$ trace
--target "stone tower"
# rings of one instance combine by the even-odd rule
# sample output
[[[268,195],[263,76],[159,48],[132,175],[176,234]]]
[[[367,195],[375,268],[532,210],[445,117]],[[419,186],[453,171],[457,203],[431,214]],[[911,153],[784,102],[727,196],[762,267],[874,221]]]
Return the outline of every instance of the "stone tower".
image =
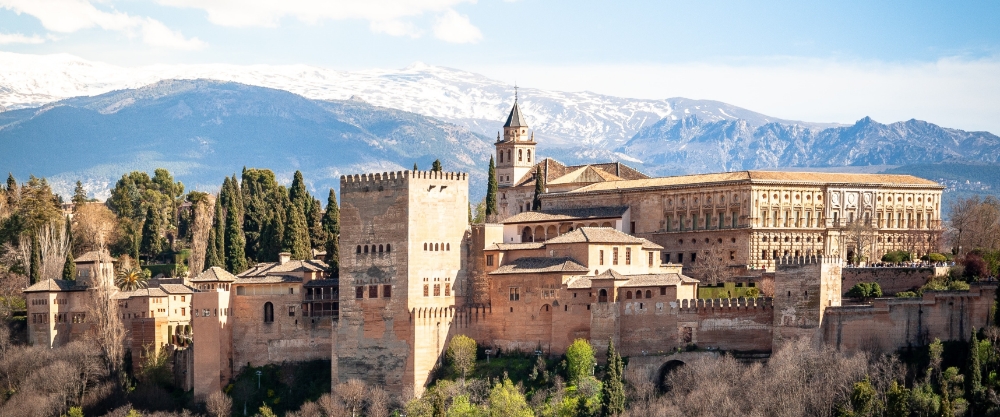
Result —
[[[773,301],[774,312],[773,335],[773,349],[777,349],[781,344],[801,337],[812,338],[816,344],[819,340],[819,334],[826,307],[841,306],[842,260],[836,256],[809,256],[805,257],[786,257],[776,260],[774,284],[775,291]]]
[[[334,384],[354,378],[384,386],[394,395],[421,394],[431,371],[446,348],[456,304],[460,305],[467,286],[466,262],[467,244],[468,176],[462,173],[411,171],[346,176],[341,178],[340,295],[340,316],[333,342],[332,378]]]
[[[533,135],[524,119],[516,100],[504,126],[503,136],[498,135],[495,145],[497,153],[497,159],[496,171],[498,187],[511,187],[526,174],[530,171],[535,162],[535,143]]]

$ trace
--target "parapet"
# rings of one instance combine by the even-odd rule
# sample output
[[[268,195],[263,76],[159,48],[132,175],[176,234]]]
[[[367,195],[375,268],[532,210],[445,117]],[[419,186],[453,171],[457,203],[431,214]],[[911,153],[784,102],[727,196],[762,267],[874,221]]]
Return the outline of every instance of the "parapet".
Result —
[[[397,171],[395,172],[390,172],[359,174],[341,176],[341,187],[351,189],[360,189],[366,187],[374,187],[390,185],[400,185],[400,181],[406,181],[410,179],[429,179],[451,181],[468,181],[468,174],[459,172],[425,171]]]
[[[773,309],[773,302],[771,298],[741,298],[699,299],[681,299],[676,301],[678,308],[682,311],[686,311],[712,309],[731,309],[735,308],[750,309],[763,309],[768,308]]]
[[[839,257],[835,256],[824,256],[810,255],[808,256],[798,256],[800,257],[788,256],[782,257],[775,260],[776,267],[781,266],[798,265],[821,264],[842,264],[843,260]]]

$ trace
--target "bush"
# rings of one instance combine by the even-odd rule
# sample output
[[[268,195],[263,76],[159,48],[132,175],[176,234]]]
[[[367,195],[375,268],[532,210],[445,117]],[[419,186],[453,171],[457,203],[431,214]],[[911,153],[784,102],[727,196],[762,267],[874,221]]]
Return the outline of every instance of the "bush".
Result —
[[[862,282],[854,285],[846,294],[848,297],[865,299],[872,298],[882,297],[883,293],[879,284],[875,282]]]
[[[966,279],[971,280],[987,277],[989,274],[987,264],[980,255],[969,253],[962,262],[964,267],[963,275]]]
[[[923,260],[931,262],[944,262],[948,260],[946,255],[944,255],[940,253],[930,253],[922,257]]]
[[[906,262],[912,260],[912,253],[905,251],[898,250],[896,251],[890,251],[883,255],[881,260],[884,262],[895,263]]]
[[[967,291],[970,289],[970,285],[968,283],[961,281],[949,281],[947,289],[953,291]]]
[[[904,292],[899,292],[895,294],[895,297],[900,298],[914,298],[918,297],[918,293],[911,291],[902,291]]]
[[[596,363],[594,351],[592,347],[588,341],[584,339],[576,339],[568,348],[566,353],[567,361],[567,372],[570,385],[575,385],[584,378],[590,375]]]

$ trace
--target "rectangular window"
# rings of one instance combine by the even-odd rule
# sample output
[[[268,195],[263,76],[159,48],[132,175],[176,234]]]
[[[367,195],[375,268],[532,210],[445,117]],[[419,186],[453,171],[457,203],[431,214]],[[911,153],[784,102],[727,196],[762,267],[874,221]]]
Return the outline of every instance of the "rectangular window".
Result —
[[[672,215],[667,215],[666,218],[665,227],[666,225],[666,231],[670,232],[673,228],[673,220]]]
[[[698,215],[696,214],[692,214],[692,217],[691,230],[697,230],[698,226]]]
[[[436,297],[441,295],[441,291],[440,284],[434,284],[433,291],[433,295]]]
[[[487,255],[486,258],[486,265],[489,266],[493,266],[493,255]]]
[[[601,250],[599,252],[599,265],[604,265],[604,252],[605,251]]]
[[[391,296],[391,289],[392,289],[391,285],[383,285],[383,291],[382,289],[383,298],[390,298]]]
[[[181,296],[181,301],[184,302],[186,301],[186,296],[181,295],[183,296]]]
[[[509,290],[509,300],[512,301],[519,301],[519,287],[510,287]]]
[[[691,262],[694,263],[696,262],[696,257],[697,253],[692,253],[690,254]]]
[[[678,263],[682,263],[684,262],[683,257],[684,259],[683,253],[678,253],[677,262]]]
[[[618,249],[617,247],[612,249],[612,264],[614,265],[618,265]]]
[[[185,316],[186,314],[186,308],[181,308],[181,316]]]
[[[651,252],[648,252],[648,263],[649,267],[653,267],[654,263],[654,261],[653,252],[649,251]]]
[[[444,295],[446,296],[450,296],[451,294],[451,290],[450,283],[445,283],[445,288]]]
[[[636,226],[634,221],[630,222],[630,234],[633,234],[633,236],[636,232]]]
[[[357,286],[356,289],[356,299],[362,299],[364,295],[364,287],[362,286]]]
[[[424,284],[423,289],[423,296],[425,296],[425,297],[429,296],[429,286],[428,284]]]
[[[294,317],[295,315],[295,307],[293,306],[288,306],[288,316],[290,317]],[[206,313],[207,315],[207,310]]]
[[[671,264],[671,254],[669,253],[667,253],[663,255],[663,263],[669,264],[670,262]]]
[[[719,212],[718,215],[718,228],[720,229],[724,228],[724,214],[723,212]]]
[[[660,294],[661,296],[666,295],[666,287],[660,287]]]
[[[378,298],[378,285],[370,285],[368,290],[369,294],[368,298]]]
[[[627,265],[631,265],[631,248],[625,248],[625,264]]]

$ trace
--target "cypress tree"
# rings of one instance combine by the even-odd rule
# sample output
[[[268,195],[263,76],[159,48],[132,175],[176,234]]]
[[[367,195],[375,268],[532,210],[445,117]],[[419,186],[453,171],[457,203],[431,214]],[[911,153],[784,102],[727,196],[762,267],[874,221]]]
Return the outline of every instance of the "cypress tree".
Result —
[[[418,171],[418,167],[417,163],[414,163],[413,167],[413,171]]]
[[[981,360],[979,352],[979,345],[976,333],[973,330],[970,342],[969,363],[969,379],[970,383],[969,387],[972,395],[970,399],[974,407],[979,404],[979,400],[983,391],[982,380]]]
[[[302,212],[293,204],[289,204],[286,211],[286,222],[282,245],[283,250],[291,253],[291,259],[302,260],[310,258],[309,237],[306,221]]]
[[[292,204],[298,206],[299,210],[305,213],[310,198],[304,184],[304,180],[301,171],[295,171],[292,184],[289,190],[288,197]]]
[[[617,416],[622,414],[625,410],[625,393],[623,381],[623,373],[624,369],[622,358],[617,353],[614,347],[613,340],[609,340],[609,345],[607,355],[607,370],[602,381],[601,403],[602,409],[602,415],[609,416]]]
[[[532,205],[532,210],[541,210],[541,202],[540,197],[545,191],[545,181],[542,176],[542,172],[541,165],[536,167],[535,180],[535,187],[533,200]]]
[[[62,276],[62,280],[75,280],[76,271],[72,249],[72,224],[68,215],[66,218],[66,229],[65,233],[68,244]]]
[[[146,218],[142,228],[140,251],[145,254],[149,260],[153,259],[163,251],[162,242],[160,235],[160,223],[156,212],[151,205],[147,210]]]
[[[10,172],[8,178],[6,182],[6,187],[5,189],[7,202],[9,206],[13,206],[15,202],[18,189],[16,180]]]
[[[442,170],[442,165],[439,159],[437,159],[432,163],[432,167],[431,171],[436,172],[441,172]]]
[[[310,248],[319,248],[325,245],[327,238],[327,233],[324,228],[322,223],[323,219],[322,209],[322,205],[319,200],[312,198],[307,211],[306,212],[306,216],[310,238]]]
[[[283,237],[284,233],[284,223],[281,217],[276,214],[268,218],[264,226],[261,236],[262,246],[260,255],[262,261],[278,261],[278,255],[282,250]]]
[[[225,226],[225,221],[223,214],[221,203],[221,197],[216,199],[213,223],[207,242],[205,262],[205,269],[215,266],[225,268],[224,253],[224,237],[223,230]]]
[[[245,245],[245,241],[240,223],[239,210],[235,207],[228,207],[225,222],[225,237],[224,241],[225,247],[225,264],[226,268],[230,273],[237,274],[242,272],[247,269],[247,263],[244,249]]]
[[[325,261],[330,267],[331,276],[335,278],[339,276],[339,208],[337,202],[336,195],[333,189],[330,189],[326,209],[322,221],[323,228],[326,232],[326,240],[325,245],[326,254]]]
[[[72,198],[72,201],[77,207],[82,204],[87,202],[87,193],[82,185],[81,181],[77,180],[75,185],[74,194]]]
[[[41,253],[37,235],[32,236],[31,249],[31,255],[29,267],[29,272],[30,284],[34,284],[40,282],[41,278],[41,267],[42,269]]]
[[[496,173],[494,160],[491,155],[488,172],[488,188],[486,196],[486,212],[487,222],[492,221],[493,217],[498,214],[497,205],[497,192],[498,186],[496,178]]]

